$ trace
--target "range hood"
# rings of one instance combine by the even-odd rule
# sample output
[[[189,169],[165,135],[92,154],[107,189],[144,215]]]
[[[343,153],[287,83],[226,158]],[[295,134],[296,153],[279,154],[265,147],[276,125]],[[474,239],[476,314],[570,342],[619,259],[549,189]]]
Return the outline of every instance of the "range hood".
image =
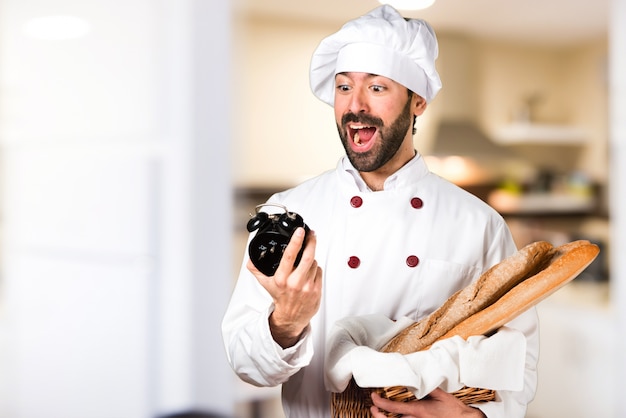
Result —
[[[479,161],[490,161],[502,159],[513,159],[517,158],[516,153],[504,146],[495,143],[482,132],[475,123],[467,121],[442,121],[438,128],[431,154],[438,157],[453,156],[458,156],[469,157]]]
[[[517,122],[502,127],[494,132],[494,140],[504,145],[525,144],[549,144],[572,145],[585,145],[588,136],[584,130],[574,126],[554,124],[545,124],[525,122]]]
[[[546,141],[546,135],[554,131],[542,129],[535,131],[541,133],[543,140],[528,141],[520,140],[501,141],[492,140],[472,121],[442,121],[438,127],[430,154],[433,158],[429,164],[434,171],[457,184],[464,182],[479,183],[497,182],[505,178],[527,179],[540,171],[567,172],[575,165],[583,149],[580,141]],[[461,157],[456,165],[464,164],[467,168],[457,167],[445,168],[443,162],[451,157]],[[572,131],[570,138],[577,136],[578,131]]]
[[[463,121],[443,121],[438,126],[432,148],[426,159],[431,170],[437,174],[461,186],[473,186],[483,184],[492,184],[498,182],[512,171],[520,172],[520,165],[515,162],[519,159],[515,152],[504,146],[499,145],[490,140],[473,122]]]

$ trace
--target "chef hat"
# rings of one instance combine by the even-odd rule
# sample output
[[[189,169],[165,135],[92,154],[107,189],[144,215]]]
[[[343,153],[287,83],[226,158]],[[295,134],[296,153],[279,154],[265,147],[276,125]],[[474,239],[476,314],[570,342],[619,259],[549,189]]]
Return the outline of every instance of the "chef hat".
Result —
[[[391,6],[383,5],[363,16],[348,22],[337,32],[324,39],[313,54],[310,70],[310,84],[314,94],[321,100],[333,106],[334,102],[335,82],[335,75],[342,72],[362,72],[384,76],[403,85],[430,102],[441,88],[441,82],[435,67],[435,60],[438,54],[438,44],[434,31],[428,23],[419,19],[405,19]]]

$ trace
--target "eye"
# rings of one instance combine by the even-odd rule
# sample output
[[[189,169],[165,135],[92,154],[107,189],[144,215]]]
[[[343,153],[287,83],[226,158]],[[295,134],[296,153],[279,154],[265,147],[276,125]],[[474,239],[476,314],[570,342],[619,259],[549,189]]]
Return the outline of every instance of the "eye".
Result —
[[[377,93],[380,93],[386,90],[384,86],[378,85],[373,85],[369,88],[371,88],[371,90]]]
[[[345,84],[340,84],[336,86],[337,91],[342,92],[347,92],[351,90],[351,87]]]

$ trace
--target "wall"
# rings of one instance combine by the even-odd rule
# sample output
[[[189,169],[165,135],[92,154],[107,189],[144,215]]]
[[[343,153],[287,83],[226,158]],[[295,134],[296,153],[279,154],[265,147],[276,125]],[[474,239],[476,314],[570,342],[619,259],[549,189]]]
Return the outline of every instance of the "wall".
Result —
[[[515,121],[525,110],[525,101],[532,96],[536,96],[536,102],[531,108],[530,120],[534,123],[561,124],[578,127],[585,132],[587,144],[574,164],[598,182],[606,182],[607,174],[606,166],[608,129],[607,110],[608,103],[607,80],[607,41],[603,39],[565,48],[518,45],[485,40],[473,48],[480,68],[478,82],[480,86],[479,107],[479,123],[487,133],[494,133],[503,126]],[[558,160],[558,148],[544,160]],[[528,158],[532,158],[532,153],[527,153]]]
[[[234,184],[248,186],[274,186],[283,187],[316,174],[321,170],[334,168],[343,151],[337,136],[332,108],[314,97],[309,91],[308,72],[310,55],[325,34],[337,29],[330,27],[316,27],[305,24],[237,19],[235,30],[234,83],[237,98],[234,104],[233,127],[235,151],[234,172]]]
[[[568,110],[570,118],[589,135],[589,141],[583,152],[579,163],[590,176],[597,181],[603,183],[608,180],[609,172],[607,168],[609,128],[609,62],[608,44],[605,39],[587,43],[570,51],[567,58],[561,65],[565,68],[575,68],[579,71],[565,71],[567,84],[564,90],[565,100],[569,105]]]
[[[187,0],[119,0],[95,2],[8,0],[0,2],[0,144],[2,179],[0,206],[2,213],[0,328],[0,416],[16,418],[62,417],[145,418],[191,409],[230,415],[234,408],[234,379],[221,344],[220,323],[231,290],[231,204],[229,123],[230,110],[229,43],[230,29],[230,3]],[[30,18],[60,13],[79,16],[92,26],[85,36],[61,41],[26,38],[22,27]]]

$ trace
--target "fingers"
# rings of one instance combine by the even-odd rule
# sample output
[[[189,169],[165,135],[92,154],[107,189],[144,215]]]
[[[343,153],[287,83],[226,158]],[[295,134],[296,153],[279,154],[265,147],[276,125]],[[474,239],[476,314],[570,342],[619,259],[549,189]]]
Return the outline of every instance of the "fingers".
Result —
[[[294,269],[294,265],[301,249],[305,245],[301,260],[298,267],[302,266],[301,270],[309,270],[314,259],[316,242],[316,238],[314,233],[312,230],[307,236],[303,227],[298,227],[294,232],[284,252],[276,273],[281,276],[288,274]]]
[[[304,228],[298,227],[294,232],[284,252],[279,265],[274,275],[270,277],[265,275],[255,267],[251,260],[248,261],[247,266],[248,270],[254,275],[264,288],[273,296],[277,296],[277,289],[284,289],[289,288],[292,292],[297,291],[307,293],[313,292],[318,293],[321,288],[322,271],[315,259],[315,250],[317,239],[313,230],[306,234]],[[304,243],[304,248],[298,267],[294,265]]]
[[[371,396],[374,406],[370,409],[374,417],[387,417],[380,410],[398,414],[407,415],[414,411],[411,410],[411,403],[394,401],[381,397],[377,392],[372,392]],[[374,414],[375,410],[378,413]]]
[[[317,266],[315,259],[315,254],[316,238],[313,230],[306,234],[304,228],[300,227],[294,231],[289,242],[284,251],[279,265],[275,273],[271,278],[280,282],[288,277],[295,268],[294,265],[300,251],[304,243],[305,247],[299,265],[302,265],[301,270],[311,270],[310,273],[314,279],[314,272]],[[267,282],[271,277],[264,274],[253,264],[249,259],[246,268],[260,281]]]
[[[370,411],[372,415],[373,418],[386,418],[387,416],[376,406],[372,406],[370,409]]]

